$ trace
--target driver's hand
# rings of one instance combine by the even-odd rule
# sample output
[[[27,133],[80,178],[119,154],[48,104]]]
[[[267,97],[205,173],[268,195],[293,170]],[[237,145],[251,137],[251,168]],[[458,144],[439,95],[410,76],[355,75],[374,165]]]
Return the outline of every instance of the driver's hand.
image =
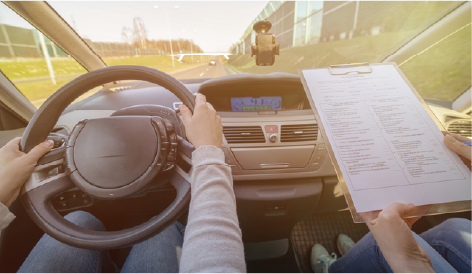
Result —
[[[419,244],[414,237],[411,230],[412,224],[420,217],[404,218],[404,216],[408,216],[416,207],[410,203],[394,203],[381,211],[376,219],[366,223],[374,237],[384,257],[395,273],[400,272],[434,272],[432,266],[431,260],[426,252]]]
[[[54,144],[53,141],[47,141],[40,144],[35,147],[27,154],[19,150],[21,137],[17,137],[9,142],[3,147],[0,150],[0,202],[9,207],[18,196],[22,185],[25,183],[32,173],[39,159],[45,154],[50,151]]]
[[[222,129],[221,118],[217,115],[215,110],[212,105],[206,102],[206,97],[198,92],[195,96],[195,107],[193,115],[188,107],[184,105],[180,105],[179,108],[182,115],[188,140],[194,145],[195,149],[197,149],[201,146],[213,145],[219,148],[221,147],[222,139]]]

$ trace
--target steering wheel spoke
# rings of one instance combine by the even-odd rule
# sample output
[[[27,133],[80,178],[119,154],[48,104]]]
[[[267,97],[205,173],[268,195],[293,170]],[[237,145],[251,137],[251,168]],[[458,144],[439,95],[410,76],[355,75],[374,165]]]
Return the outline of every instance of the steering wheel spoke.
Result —
[[[53,149],[49,152],[44,155],[44,156],[40,158],[37,164],[37,166],[43,166],[53,162],[55,162],[59,160],[63,160],[64,154],[66,150],[66,146],[61,146],[61,147]]]

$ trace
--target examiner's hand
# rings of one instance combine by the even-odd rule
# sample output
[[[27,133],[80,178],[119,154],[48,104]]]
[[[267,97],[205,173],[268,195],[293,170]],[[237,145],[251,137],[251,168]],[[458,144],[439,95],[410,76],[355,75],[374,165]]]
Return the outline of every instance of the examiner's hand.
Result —
[[[443,130],[444,138],[444,142],[447,147],[453,151],[457,153],[464,163],[465,164],[471,169],[471,161],[472,147],[469,146],[461,142],[471,142],[472,140],[466,137],[457,134],[445,132]]]
[[[0,149],[0,202],[9,207],[18,196],[22,185],[27,181],[36,165],[38,160],[46,153],[51,150],[54,144],[53,141],[47,141],[40,144],[35,147],[27,154],[19,150],[21,138],[19,137],[12,140]]]
[[[217,115],[215,110],[212,105],[206,102],[206,97],[198,92],[195,96],[195,107],[193,115],[188,107],[184,105],[180,105],[179,108],[183,118],[187,137],[197,150],[201,146],[212,145],[220,148],[222,140],[222,129],[221,118]]]
[[[408,218],[403,218],[415,209],[414,205],[410,203],[394,203],[381,211],[376,219],[366,223],[374,237],[384,257],[394,272],[434,272],[431,261],[428,255],[415,239],[411,231],[412,224],[417,221],[420,217]]]

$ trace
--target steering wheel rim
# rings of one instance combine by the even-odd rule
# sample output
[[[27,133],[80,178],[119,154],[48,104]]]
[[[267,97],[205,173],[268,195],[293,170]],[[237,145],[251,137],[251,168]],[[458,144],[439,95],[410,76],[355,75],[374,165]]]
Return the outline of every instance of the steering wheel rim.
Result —
[[[35,223],[46,233],[52,237],[64,243],[75,247],[98,250],[106,250],[120,248],[133,245],[154,236],[175,222],[188,205],[190,201],[190,186],[189,179],[181,172],[174,172],[170,178],[170,182],[177,191],[176,198],[163,212],[144,223],[134,227],[118,231],[112,231],[102,232],[89,230],[75,225],[67,221],[54,209],[51,200],[54,196],[75,186],[68,173],[68,171],[42,180],[36,180],[33,175],[23,188],[21,198],[26,210]],[[62,113],[68,105],[81,95],[94,87],[115,81],[126,80],[142,80],[157,84],[167,89],[173,93],[186,105],[193,111],[195,102],[192,93],[180,82],[166,73],[150,68],[139,66],[114,66],[96,70],[78,77],[61,88],[48,99],[35,114],[29,123],[23,135],[21,147],[24,152],[29,152],[32,148],[46,139]],[[54,162],[64,160],[62,154],[58,155]],[[52,163],[47,163],[42,166],[37,166],[36,170],[40,170]],[[179,142],[185,141],[179,137]]]
[[[91,89],[104,84],[116,81],[127,80],[141,80],[160,85],[175,94],[193,113],[195,102],[194,96],[181,82],[169,75],[158,70],[142,66],[126,65],[121,66],[112,66],[99,69],[89,72],[76,78],[62,87],[46,100],[34,115],[27,126],[20,144],[23,152],[27,153],[37,145],[45,140],[55,125],[63,111],[76,99],[81,95]]]

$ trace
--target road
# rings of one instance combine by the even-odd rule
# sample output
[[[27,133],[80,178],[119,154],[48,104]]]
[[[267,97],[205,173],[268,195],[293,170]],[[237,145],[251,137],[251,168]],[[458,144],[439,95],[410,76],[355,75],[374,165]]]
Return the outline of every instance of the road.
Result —
[[[220,61],[215,59],[216,61],[216,66],[211,66],[207,63],[200,66],[193,67],[179,71],[168,73],[177,79],[183,79],[214,78],[222,76],[227,75],[227,72],[223,65]]]

